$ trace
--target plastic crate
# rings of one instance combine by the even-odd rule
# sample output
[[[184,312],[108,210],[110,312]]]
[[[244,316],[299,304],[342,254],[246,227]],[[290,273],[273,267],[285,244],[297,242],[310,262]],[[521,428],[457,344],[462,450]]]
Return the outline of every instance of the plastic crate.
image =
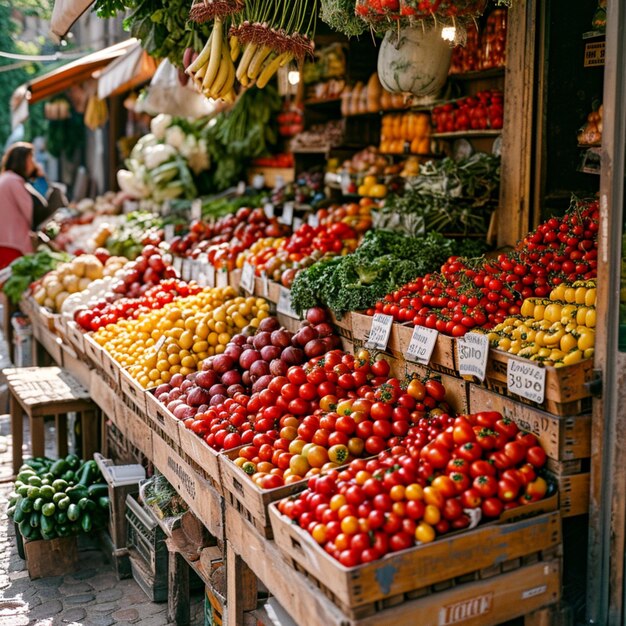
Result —
[[[166,536],[151,511],[143,507],[131,494],[126,497],[126,517],[128,525],[128,546],[134,549],[142,558],[150,571],[156,579],[163,577],[165,585],[167,585],[168,565],[168,551],[166,543]]]

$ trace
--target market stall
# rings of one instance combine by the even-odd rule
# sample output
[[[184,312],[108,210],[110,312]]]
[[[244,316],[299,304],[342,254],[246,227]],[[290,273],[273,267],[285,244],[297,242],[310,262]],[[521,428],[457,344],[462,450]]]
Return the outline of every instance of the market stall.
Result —
[[[411,2],[389,3],[383,10],[368,0],[351,3],[322,3],[322,20],[311,61],[314,16],[308,3],[298,3],[288,24],[261,3],[197,3],[190,13],[197,26],[170,24],[172,39],[156,39],[164,25],[155,19],[139,38],[150,54],[179,65],[181,82],[230,105],[196,121],[159,114],[118,173],[126,216],[96,216],[93,205],[54,223],[50,251],[16,263],[5,287],[32,322],[36,363],[52,360],[84,386],[103,414],[103,454],[121,463],[143,462],[167,488],[166,503],[142,493],[145,510],[160,510],[155,523],[167,538],[168,567],[142,555],[137,543],[137,513],[111,513],[109,547],[120,575],[131,572],[151,597],[168,600],[171,620],[188,620],[189,567],[203,580],[213,610],[229,624],[243,624],[250,613],[266,624],[268,607],[285,613],[284,624],[509,624],[569,624],[599,610],[590,584],[587,605],[583,600],[588,573],[581,547],[588,539],[590,510],[599,519],[599,477],[609,474],[597,435],[605,432],[598,402],[597,366],[613,357],[601,325],[615,303],[607,286],[606,204],[592,192],[598,181],[584,169],[560,179],[583,182],[567,191],[567,206],[531,156],[539,150],[572,156],[603,141],[602,123],[616,112],[608,105],[584,116],[585,128],[569,128],[573,149],[550,134],[538,141],[536,121],[542,107],[549,119],[548,76],[533,60],[547,56],[546,11],[533,2],[513,2],[509,9],[485,2],[437,3],[437,26]],[[439,32],[420,58],[422,38],[441,28],[452,41],[466,31],[465,47],[452,49]],[[579,81],[587,110],[598,87],[597,73]],[[592,517],[590,562],[594,568],[602,524]],[[369,30],[382,36],[381,47],[344,37]],[[186,535],[170,502],[199,523]],[[591,9],[573,17],[583,25],[600,20]],[[222,564],[226,584],[219,587],[211,576]],[[421,69],[412,73],[401,69],[408,57]],[[20,485],[11,506],[21,508],[24,497]],[[48,538],[24,527],[26,539]],[[130,32],[144,22],[140,10]],[[394,42],[400,24],[406,38]]]

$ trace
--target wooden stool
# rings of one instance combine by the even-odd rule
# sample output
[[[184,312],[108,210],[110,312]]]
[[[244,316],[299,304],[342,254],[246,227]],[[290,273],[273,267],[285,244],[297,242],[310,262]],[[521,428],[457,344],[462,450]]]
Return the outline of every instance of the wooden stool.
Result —
[[[12,368],[2,370],[6,377],[10,396],[11,427],[13,440],[13,470],[16,475],[23,461],[22,453],[23,437],[23,412],[29,416],[31,435],[31,452],[34,457],[45,456],[44,416],[54,416],[56,429],[57,451],[60,458],[68,454],[67,425],[67,413],[74,412],[81,415],[82,456],[87,460],[98,450],[98,429],[97,406],[91,401],[88,390],[84,387],[66,371],[58,367],[35,368]]]

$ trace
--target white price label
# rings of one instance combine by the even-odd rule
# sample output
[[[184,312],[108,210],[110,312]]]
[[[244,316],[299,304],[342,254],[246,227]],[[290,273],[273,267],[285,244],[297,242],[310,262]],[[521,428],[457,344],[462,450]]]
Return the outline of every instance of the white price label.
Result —
[[[424,365],[428,365],[435,347],[437,340],[438,334],[437,330],[420,326],[415,326],[409,345],[406,352],[406,358],[411,361]]]
[[[216,287],[220,288],[224,288],[228,286],[228,273],[227,269],[221,269],[218,271],[216,271]]]
[[[508,391],[534,402],[539,403],[543,403],[545,396],[545,387],[546,369],[530,361],[526,362],[509,359],[507,367],[507,385]]]
[[[202,204],[200,199],[194,199],[191,205],[191,220],[200,220],[202,216]]]
[[[299,317],[292,307],[291,300],[291,291],[285,287],[281,286],[279,292],[279,297],[277,305],[277,312],[278,312],[297,319]]]
[[[268,202],[264,204],[264,212],[266,216],[268,219],[274,217],[275,212],[275,208],[273,204]]]
[[[204,287],[208,286],[207,282],[206,263],[198,263],[198,271],[197,275],[196,280],[199,286]]]
[[[216,287],[216,272],[215,268],[211,263],[207,263],[205,270],[206,278],[206,286],[211,287]]]
[[[251,294],[254,292],[255,274],[255,268],[251,263],[245,262],[242,268],[240,283],[241,288]]]
[[[175,256],[172,263],[174,268],[177,272],[180,275],[182,271],[182,267],[183,259],[180,257]]]
[[[293,220],[293,230],[294,232],[298,230],[302,225],[303,223],[302,219],[298,217],[294,217]]]
[[[191,279],[192,263],[193,262],[189,259],[184,259],[183,261],[181,273],[183,280],[188,281]]]
[[[165,343],[166,339],[166,335],[162,335],[159,339],[154,346],[154,351],[155,355],[159,355],[158,354],[162,348]]]
[[[465,336],[457,338],[457,346],[459,362],[458,372],[463,376],[468,375],[474,376],[482,382],[485,377],[489,348],[489,342],[486,335],[473,332],[469,332]]]
[[[197,282],[202,268],[202,262],[198,260],[195,260],[191,262],[191,279]]]
[[[245,181],[240,181],[237,186],[237,192],[240,196],[241,195],[245,194],[246,190],[246,185]]]
[[[319,225],[319,218],[317,214],[318,213],[312,213],[308,215],[307,221],[309,226],[314,227],[318,227]]]
[[[267,274],[265,270],[264,269],[261,273],[262,285],[262,295],[265,299],[269,297],[269,282]]]
[[[174,238],[175,234],[175,229],[174,224],[166,224],[164,227],[164,237],[165,241],[170,241]]]
[[[294,206],[294,202],[286,202],[283,206],[282,215],[280,219],[282,223],[287,225],[291,225],[293,221]]]
[[[375,348],[381,350],[385,350],[387,347],[393,322],[393,317],[389,315],[381,314],[378,313],[373,316],[372,323],[367,341],[365,345],[369,348]]]

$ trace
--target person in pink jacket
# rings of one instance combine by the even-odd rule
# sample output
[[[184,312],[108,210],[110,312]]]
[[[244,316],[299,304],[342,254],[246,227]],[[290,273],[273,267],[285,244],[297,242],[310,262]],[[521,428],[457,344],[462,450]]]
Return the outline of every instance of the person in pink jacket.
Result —
[[[34,148],[30,143],[18,142],[9,147],[2,160],[2,171],[0,175],[0,269],[8,265],[17,258],[33,251],[30,234],[32,229],[33,215],[33,198],[26,188],[25,183],[39,170],[34,158]]]

